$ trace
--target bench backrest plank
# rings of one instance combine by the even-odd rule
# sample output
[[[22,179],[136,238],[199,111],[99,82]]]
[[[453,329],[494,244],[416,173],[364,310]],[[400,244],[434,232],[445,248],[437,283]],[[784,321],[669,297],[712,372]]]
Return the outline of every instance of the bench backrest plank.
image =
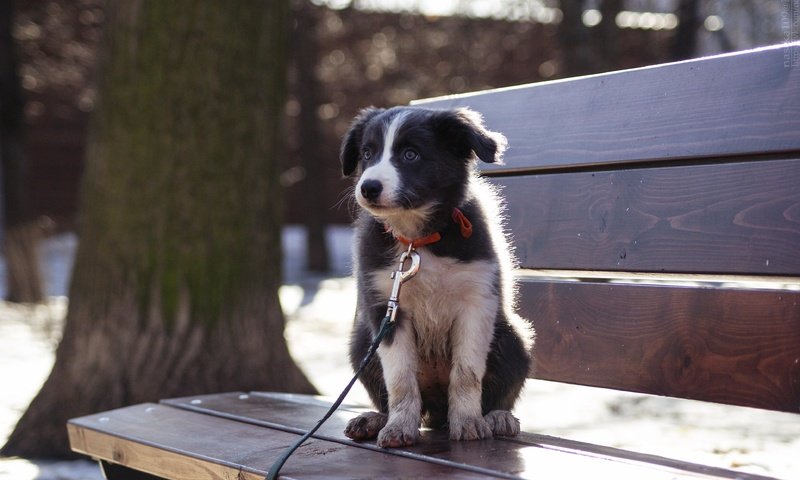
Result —
[[[800,47],[799,42],[755,50],[657,66],[413,102],[442,108],[469,106],[482,113],[490,126],[506,135],[511,147],[505,155],[505,166],[488,166],[486,172],[534,171],[595,165],[669,161],[673,160],[788,152],[800,150],[800,99],[798,93],[800,66],[785,63],[786,57]]]
[[[727,55],[607,74],[417,102],[434,108],[470,107],[482,113],[489,128],[503,132],[510,140],[505,165],[484,167],[484,173],[503,188],[508,204],[508,224],[521,265],[520,310],[537,325],[537,378],[800,413],[800,68],[784,61],[800,43]]]
[[[514,232],[516,251],[523,268],[533,268],[686,273],[720,273],[742,275],[793,275],[800,271],[800,158],[785,160],[593,171],[496,178],[496,182],[503,186],[508,205],[508,227]]]
[[[643,284],[639,285],[607,283],[532,280],[522,283],[522,311],[536,323],[538,342],[536,348],[537,367],[535,376],[541,379],[792,412],[798,412],[800,367],[796,363],[800,341],[800,292],[741,290]]]

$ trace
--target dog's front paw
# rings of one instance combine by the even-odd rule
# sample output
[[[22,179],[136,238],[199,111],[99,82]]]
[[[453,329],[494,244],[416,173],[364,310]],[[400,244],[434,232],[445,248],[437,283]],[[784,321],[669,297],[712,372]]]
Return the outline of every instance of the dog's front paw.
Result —
[[[493,410],[483,417],[489,425],[493,434],[501,436],[514,436],[520,433],[520,423],[518,419],[511,414],[511,412],[504,410]]]
[[[451,440],[475,440],[488,438],[492,438],[492,429],[488,422],[483,417],[450,418],[449,431]]]
[[[394,448],[408,446],[415,444],[419,437],[419,425],[415,425],[411,422],[390,422],[382,429],[378,435],[377,443],[380,448]]]
[[[387,414],[375,412],[366,412],[350,420],[347,425],[344,432],[346,436],[354,440],[368,440],[376,437],[381,429],[386,425],[388,417]]]

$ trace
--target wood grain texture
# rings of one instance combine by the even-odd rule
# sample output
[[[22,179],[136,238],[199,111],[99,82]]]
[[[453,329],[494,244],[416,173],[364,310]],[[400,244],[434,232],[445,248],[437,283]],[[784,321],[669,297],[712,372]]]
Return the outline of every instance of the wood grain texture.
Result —
[[[502,186],[507,202],[508,223],[522,268],[619,270],[627,271],[758,274],[800,276],[800,159],[793,159],[589,172],[574,172],[493,178],[494,182]]]
[[[263,393],[226,393],[166,400],[160,405],[141,405],[72,420],[69,427],[75,450],[150,472],[158,471],[167,478],[253,478],[251,472],[260,472],[275,456],[276,446],[297,435],[323,415],[330,405],[311,396]],[[757,480],[765,477],[537,434],[523,434],[512,439],[498,438],[475,442],[452,442],[443,431],[423,431],[419,444],[405,449],[380,449],[372,442],[354,443],[342,434],[346,421],[364,410],[347,405],[337,412],[308,445],[301,448],[282,472],[282,478],[415,478],[423,476],[437,478],[564,478],[681,479],[716,478]],[[230,476],[237,466],[242,469],[241,477]],[[216,476],[220,467],[225,477]],[[185,436],[201,436],[191,440]]]
[[[661,478],[665,473],[669,478],[698,477],[758,479],[763,477],[725,469],[696,464],[654,455],[645,454],[540,434],[523,432],[515,438],[500,438],[479,442],[449,442],[446,433],[426,430],[422,432],[422,440],[420,444],[391,452],[400,455],[454,462],[464,465],[478,465],[527,478],[574,478],[585,477],[589,471],[598,478],[627,478],[627,474],[642,475],[641,467],[648,469],[647,478]],[[239,394],[217,394],[200,397],[202,403],[198,406],[196,396],[163,401],[171,406],[196,410],[202,409],[211,415],[223,415],[241,421],[272,425],[276,428],[291,430],[312,425],[329,408],[329,403],[311,396],[266,392],[251,392],[244,401]],[[321,437],[348,442],[341,433],[346,422],[352,415],[363,412],[363,407],[344,405],[329,424],[325,424],[320,431]],[[360,447],[384,451],[371,442],[364,442]],[[295,411],[295,415],[285,415],[286,410]],[[622,463],[627,467],[618,468]]]
[[[800,291],[758,291],[615,284],[589,281],[581,282],[527,280],[522,282],[520,310],[523,315],[533,321],[537,332],[535,377],[549,380],[782,411],[800,413]]]
[[[231,479],[262,480],[271,464],[286,447],[296,440],[298,435],[160,405],[142,404],[71,420],[68,427],[71,444],[75,451],[151,474],[174,480]],[[282,478],[386,478],[395,479],[427,476],[465,479],[486,477],[463,470],[357,448],[323,440],[311,439],[290,458],[282,470]],[[359,472],[354,475],[354,466]]]
[[[798,43],[726,55],[578,78],[420,101],[414,103],[433,108],[470,107],[482,113],[489,128],[507,135],[509,146],[503,166],[485,165],[485,172],[526,171],[592,165],[796,151],[800,150],[800,68],[784,66],[785,54],[800,47]]]

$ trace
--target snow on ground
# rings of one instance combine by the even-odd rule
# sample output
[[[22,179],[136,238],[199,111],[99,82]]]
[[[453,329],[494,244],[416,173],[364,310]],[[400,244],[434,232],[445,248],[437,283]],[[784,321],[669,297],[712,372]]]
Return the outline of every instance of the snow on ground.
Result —
[[[524,430],[589,442],[788,479],[800,479],[800,416],[552,383],[530,379],[516,411]],[[336,397],[351,375],[346,355],[348,334],[355,306],[355,283],[348,276],[352,232],[346,228],[332,228],[329,233],[334,273],[330,276],[311,275],[303,271],[303,230],[290,227],[284,230],[284,285],[279,292],[288,320],[285,334],[294,357],[323,395]],[[0,421],[0,442],[4,442],[17,420],[49,373],[67,305],[66,292],[76,241],[73,235],[61,235],[44,242],[41,249],[48,294],[52,296],[47,305],[31,307],[0,303]],[[96,465],[88,461],[62,462],[49,461],[31,462],[19,459],[0,459],[0,480],[98,480],[102,477]],[[369,403],[365,391],[357,385],[346,400],[350,403]],[[0,257],[0,296],[5,293],[5,269]]]

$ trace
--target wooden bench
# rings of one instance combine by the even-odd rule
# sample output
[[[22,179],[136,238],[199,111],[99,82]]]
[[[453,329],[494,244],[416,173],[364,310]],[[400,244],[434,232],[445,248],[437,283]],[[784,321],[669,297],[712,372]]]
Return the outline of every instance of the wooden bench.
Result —
[[[800,66],[794,64],[800,44],[794,44],[647,68],[417,102],[428,106],[446,108],[468,106],[483,113],[489,128],[505,133],[510,144],[505,165],[485,167],[485,174],[505,189],[509,225],[521,264],[520,311],[537,326],[535,378],[796,413],[800,413]],[[327,403],[311,397],[266,393],[226,393],[138,405],[75,419],[68,426],[72,449],[101,460],[109,478],[141,478],[136,471],[173,479],[216,478],[261,479],[275,458],[325,412]],[[286,478],[378,478],[441,477],[464,478],[764,478],[754,475],[531,433],[477,442],[450,442],[442,432],[424,431],[421,442],[412,448],[381,450],[372,442],[354,443],[341,434],[345,423],[362,409],[347,405],[287,462],[281,474]],[[520,417],[535,413],[518,411]]]

